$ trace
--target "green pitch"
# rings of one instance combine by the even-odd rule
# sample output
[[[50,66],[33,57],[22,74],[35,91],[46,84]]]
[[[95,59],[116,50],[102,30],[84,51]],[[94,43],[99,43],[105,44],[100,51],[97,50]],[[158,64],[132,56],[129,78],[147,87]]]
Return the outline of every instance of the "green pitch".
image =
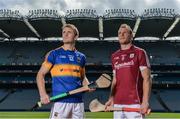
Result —
[[[25,118],[26,119],[30,118],[37,119],[48,119],[49,115],[49,112],[0,112],[0,119],[7,119],[11,118],[16,119],[21,119]],[[91,119],[98,118],[112,118],[112,112],[100,112],[94,113],[90,112],[86,112],[85,115],[86,118],[93,118]],[[152,114],[146,117],[148,118],[180,118],[180,113],[151,113]]]

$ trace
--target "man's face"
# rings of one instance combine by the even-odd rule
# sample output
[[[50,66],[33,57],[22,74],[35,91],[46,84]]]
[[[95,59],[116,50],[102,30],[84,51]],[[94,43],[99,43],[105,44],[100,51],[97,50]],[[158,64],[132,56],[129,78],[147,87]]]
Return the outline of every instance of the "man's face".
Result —
[[[118,35],[119,43],[123,45],[123,44],[126,45],[124,44],[129,44],[131,42],[132,36],[130,33],[130,31],[126,28],[120,28],[118,32]]]
[[[69,44],[74,43],[77,38],[77,36],[75,36],[75,34],[73,30],[74,29],[68,28],[70,27],[65,27],[62,32],[63,41],[65,44]]]

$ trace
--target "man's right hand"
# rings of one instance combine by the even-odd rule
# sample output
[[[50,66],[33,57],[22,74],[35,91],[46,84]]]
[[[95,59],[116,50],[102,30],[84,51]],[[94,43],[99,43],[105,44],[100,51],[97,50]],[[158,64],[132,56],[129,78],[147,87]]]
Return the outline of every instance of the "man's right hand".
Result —
[[[109,99],[105,104],[105,110],[106,112],[111,110],[108,109],[108,107],[113,105],[114,103],[112,96],[110,99],[109,97]]]
[[[48,95],[46,94],[42,96],[41,95],[40,100],[42,104],[46,104],[50,103],[50,99]]]

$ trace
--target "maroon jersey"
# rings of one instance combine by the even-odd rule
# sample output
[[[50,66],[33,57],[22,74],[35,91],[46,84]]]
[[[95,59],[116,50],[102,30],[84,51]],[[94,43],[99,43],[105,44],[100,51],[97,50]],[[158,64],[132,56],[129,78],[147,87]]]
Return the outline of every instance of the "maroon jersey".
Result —
[[[144,50],[133,45],[128,49],[126,50],[119,50],[112,54],[111,61],[112,59],[112,65],[113,71],[115,75],[116,80],[115,91],[114,100],[114,104],[139,104],[142,102],[143,90],[143,79],[141,75],[141,70],[142,70],[147,67],[150,68],[150,66],[148,58],[145,51]]]

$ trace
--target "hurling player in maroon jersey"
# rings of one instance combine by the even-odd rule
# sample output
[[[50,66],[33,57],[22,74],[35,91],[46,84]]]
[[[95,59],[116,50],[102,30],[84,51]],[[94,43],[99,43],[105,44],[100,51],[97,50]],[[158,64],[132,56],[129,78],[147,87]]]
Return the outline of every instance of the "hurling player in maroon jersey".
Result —
[[[108,110],[107,106],[113,105],[115,107],[126,107],[137,108],[141,108],[141,112],[130,112],[114,111],[114,117],[115,119],[120,118],[143,118],[144,114],[146,114],[147,111],[149,107],[149,101],[151,89],[152,82],[150,74],[151,74],[150,65],[149,60],[146,53],[144,49],[137,47],[136,46],[132,44],[133,37],[133,33],[132,30],[129,25],[125,24],[122,24],[119,29],[118,32],[118,37],[120,45],[120,49],[113,53],[111,58],[113,71],[113,79],[111,89],[111,93],[109,99],[106,103],[106,107],[105,111],[109,111]]]

